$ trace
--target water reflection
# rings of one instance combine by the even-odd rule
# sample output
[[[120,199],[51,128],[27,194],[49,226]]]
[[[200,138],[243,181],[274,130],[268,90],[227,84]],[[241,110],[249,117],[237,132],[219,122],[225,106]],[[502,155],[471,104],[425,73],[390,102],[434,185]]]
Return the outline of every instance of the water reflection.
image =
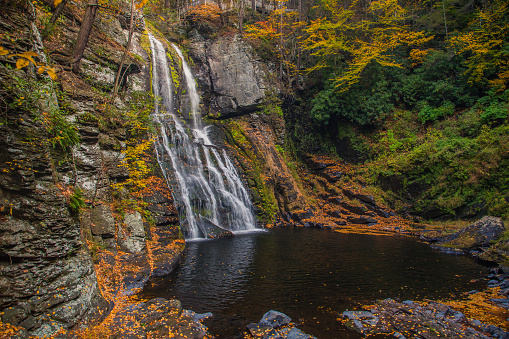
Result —
[[[205,299],[207,304],[213,304],[215,309],[220,310],[242,298],[249,288],[251,273],[248,269],[251,265],[255,254],[256,236],[247,235],[237,236],[234,241],[230,239],[221,239],[210,241],[188,242],[184,261],[170,285],[170,289],[174,295],[188,295],[190,303],[202,303]]]

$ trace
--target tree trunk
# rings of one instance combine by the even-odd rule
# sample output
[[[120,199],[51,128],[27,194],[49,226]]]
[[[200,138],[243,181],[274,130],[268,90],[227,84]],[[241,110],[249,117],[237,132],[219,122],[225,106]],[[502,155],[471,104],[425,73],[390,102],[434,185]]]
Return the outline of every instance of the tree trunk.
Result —
[[[62,0],[56,8],[48,24],[45,28],[42,36],[42,40],[44,40],[49,36],[50,32],[55,24],[57,20],[60,16],[61,15],[68,0]]]
[[[444,0],[442,0],[443,8],[443,14],[444,18],[445,30],[446,36],[448,36],[447,21],[446,18],[445,5]]]
[[[88,42],[95,18],[98,6],[98,0],[92,0],[90,4],[87,5],[84,16],[72,54],[71,61],[72,67],[72,71],[77,74],[79,71],[80,60],[82,59],[85,48]]]
[[[61,15],[68,0],[62,0],[57,7],[50,20],[50,24],[51,26],[55,24],[57,19]]]
[[[241,35],[243,35],[243,28],[244,10],[244,2],[242,1],[240,2],[239,17],[239,30]]]
[[[256,10],[256,0],[252,0],[252,7],[254,13]]]
[[[280,33],[280,40],[279,44],[280,54],[280,78],[282,81],[283,77],[283,31],[283,5],[281,1],[280,6],[280,28],[279,26]]]
[[[121,60],[117,73],[114,88],[112,99],[114,99],[118,92],[119,85],[120,81],[120,79],[122,76],[121,71],[130,48],[134,27],[133,23],[134,21],[134,0],[131,0],[131,12],[130,19],[129,32],[127,44],[124,52],[122,56]]]

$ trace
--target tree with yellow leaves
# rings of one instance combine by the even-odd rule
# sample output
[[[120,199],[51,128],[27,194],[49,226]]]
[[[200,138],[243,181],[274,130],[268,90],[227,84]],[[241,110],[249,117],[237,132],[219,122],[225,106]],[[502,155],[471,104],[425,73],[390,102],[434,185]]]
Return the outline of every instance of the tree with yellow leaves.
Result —
[[[492,4],[478,11],[473,19],[470,23],[468,31],[457,34],[449,39],[449,43],[461,54],[465,54],[467,57],[466,63],[470,77],[470,82],[479,82],[486,81],[497,90],[502,91],[508,88],[509,80],[509,3],[505,0],[495,0]]]
[[[324,0],[322,5],[327,15],[312,21],[305,29],[307,36],[302,42],[303,48],[309,51],[317,60],[315,65],[308,68],[309,72],[326,67],[334,66],[340,63],[345,66],[335,70],[334,83],[339,90],[344,91],[359,80],[362,72],[370,62],[376,62],[382,66],[391,67],[401,67],[392,54],[395,49],[402,45],[418,46],[434,38],[428,37],[422,32],[412,32],[405,23],[408,17],[407,12],[396,0],[378,0],[370,2],[365,19],[358,20],[360,14],[357,7],[359,1],[355,0],[349,7],[342,7],[338,0]]]
[[[279,67],[279,75],[282,80],[283,73],[286,72],[287,77],[291,80],[298,71],[295,62],[297,56],[298,40],[300,32],[305,23],[298,21],[299,14],[295,11],[288,11],[282,1],[278,1],[279,8],[271,12],[266,21],[261,21],[246,27],[246,37],[250,39],[257,45],[264,44],[269,51],[269,53],[278,59]]]

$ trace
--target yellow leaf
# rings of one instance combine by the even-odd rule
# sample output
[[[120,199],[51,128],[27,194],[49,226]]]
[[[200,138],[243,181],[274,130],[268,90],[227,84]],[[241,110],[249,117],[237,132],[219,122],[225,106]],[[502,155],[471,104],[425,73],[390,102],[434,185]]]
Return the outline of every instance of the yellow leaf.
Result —
[[[149,1],[147,0],[141,0],[140,2],[135,5],[136,10],[139,10],[145,6],[145,4]]]
[[[39,55],[35,52],[31,51],[26,51],[21,54],[21,55],[25,57],[28,56],[37,56]]]
[[[42,66],[43,67],[39,67],[38,72],[40,74],[41,74],[45,71],[46,67]]]
[[[16,67],[17,69],[21,69],[29,65],[29,61],[25,59],[21,58],[19,59],[18,59],[16,63]]]
[[[47,67],[46,70],[48,74],[53,80],[57,80],[57,76],[54,68],[51,68]]]
[[[0,46],[0,56],[9,54],[9,51],[6,49]]]
[[[62,1],[63,0],[54,0],[54,6],[57,7]]]

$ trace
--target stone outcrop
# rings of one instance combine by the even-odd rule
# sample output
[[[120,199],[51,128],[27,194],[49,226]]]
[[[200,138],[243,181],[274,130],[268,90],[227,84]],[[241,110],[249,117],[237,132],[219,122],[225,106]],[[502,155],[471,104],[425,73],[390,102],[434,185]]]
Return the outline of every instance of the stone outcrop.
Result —
[[[474,251],[476,252],[485,250],[502,235],[505,230],[504,224],[500,218],[491,216],[485,216],[479,220],[451,235],[440,238],[433,247],[439,250],[449,253],[459,253],[459,254],[470,251]]]
[[[217,118],[227,118],[252,112],[258,109],[258,105],[264,101],[265,91],[270,89],[266,78],[268,74],[266,65],[256,58],[250,46],[238,35],[232,36],[221,36],[214,40],[207,40],[194,29],[190,34],[189,54],[197,65],[196,77],[199,83],[200,89],[205,92],[205,98],[208,109],[208,113]]]

